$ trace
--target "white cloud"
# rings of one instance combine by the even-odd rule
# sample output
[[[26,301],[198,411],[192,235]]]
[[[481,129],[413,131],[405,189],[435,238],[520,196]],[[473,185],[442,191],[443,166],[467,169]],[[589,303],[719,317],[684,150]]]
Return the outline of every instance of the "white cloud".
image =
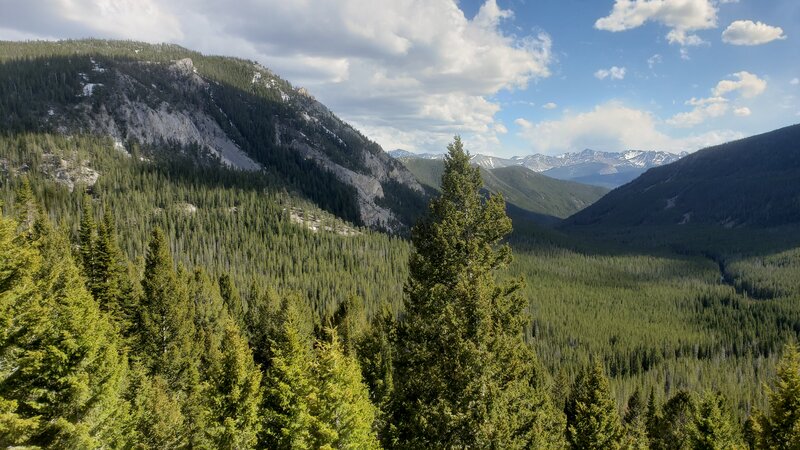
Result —
[[[728,98],[723,97],[729,94],[738,94],[742,98],[750,98],[760,95],[766,88],[766,81],[751,73],[743,71],[732,75],[739,80],[721,80],[712,91],[713,96],[708,98],[692,98],[684,103],[694,107],[691,111],[678,113],[666,121],[669,125],[681,128],[686,128],[698,125],[708,119],[724,116],[729,110]],[[741,117],[750,115],[750,109],[746,107],[739,107],[734,110],[734,114]]]
[[[699,124],[710,118],[720,117],[727,113],[729,105],[727,99],[720,97],[710,97],[712,98],[699,99],[693,98],[685,103],[695,107],[690,111],[677,114],[666,121],[670,125],[681,128],[691,127]]]
[[[654,54],[654,55],[647,59],[648,67],[651,69],[653,69],[655,65],[659,64],[663,62],[663,57],[659,54]]]
[[[626,68],[622,67],[613,66],[609,69],[602,69],[595,71],[594,75],[597,79],[602,80],[609,78],[613,80],[620,80],[624,79],[626,72]]]
[[[616,0],[611,12],[608,16],[599,19],[594,23],[597,29],[616,32],[634,29],[650,21],[660,23],[670,28],[666,39],[671,43],[683,46],[699,45],[705,42],[693,31],[715,28],[717,24],[717,8],[712,0]]]
[[[521,128],[529,128],[533,125],[532,124],[531,122],[523,118],[518,118],[513,122]]]
[[[671,138],[658,129],[659,119],[650,112],[628,107],[618,102],[610,102],[596,107],[588,112],[576,113],[566,113],[561,119],[533,123],[524,119],[518,119],[514,122],[521,128],[520,134],[532,147],[534,151],[549,154],[556,154],[566,151],[573,151],[589,148],[600,150],[618,151],[625,149],[651,149],[673,151],[690,151],[742,137],[741,133],[725,130],[718,130],[680,138]]]
[[[542,108],[550,110],[556,109],[558,107],[556,103],[552,102],[549,102],[542,105]]]
[[[501,90],[524,89],[531,82],[550,75],[552,38],[542,30],[529,35],[513,35],[503,31],[503,23],[513,19],[513,11],[499,7],[495,0],[486,0],[474,17],[466,17],[455,0],[333,0],[324,2],[268,0],[238,2],[235,8],[216,0],[31,0],[21,3],[12,14],[0,14],[0,30],[20,30],[40,36],[133,38],[152,42],[171,41],[207,53],[233,55],[257,60],[297,85],[303,85],[336,113],[388,148],[439,150],[456,132],[485,145],[492,145],[503,128],[494,125],[500,105],[490,98]]]
[[[767,85],[766,81],[753,74],[745,71],[732,74],[739,80],[723,80],[719,82],[713,92],[715,96],[721,96],[731,92],[738,92],[743,98],[751,98],[763,93]]]
[[[800,85],[800,78],[793,78],[790,82],[791,85]]]
[[[764,44],[776,40],[787,39],[784,34],[782,28],[768,25],[761,22],[754,22],[750,20],[737,20],[732,23],[723,31],[722,36],[723,42],[735,45],[746,45],[751,46]]]

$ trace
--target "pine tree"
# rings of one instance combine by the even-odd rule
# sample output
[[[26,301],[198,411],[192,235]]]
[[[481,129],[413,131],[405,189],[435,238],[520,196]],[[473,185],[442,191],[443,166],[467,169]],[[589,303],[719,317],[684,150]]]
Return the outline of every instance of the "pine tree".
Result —
[[[95,244],[93,248],[92,280],[89,284],[92,289],[93,295],[100,305],[101,309],[108,312],[123,324],[123,328],[129,327],[131,310],[133,301],[128,297],[132,295],[132,289],[125,266],[124,257],[118,245],[114,220],[107,207],[104,211],[103,219],[97,226],[97,234]]]
[[[71,257],[66,237],[53,229],[46,218],[39,216],[35,221],[32,232],[22,229],[19,235],[9,239],[8,232],[14,227],[4,220],[0,226],[0,242],[11,243],[0,260],[0,297],[4,327],[0,346],[0,445],[40,446],[50,448],[94,448],[120,446],[124,439],[123,430],[115,424],[125,421],[127,409],[122,397],[127,362],[113,327],[86,289],[80,273]]]
[[[406,289],[405,313],[399,325],[395,354],[393,421],[400,447],[476,447],[521,448],[531,446],[535,438],[546,444],[558,441],[548,433],[558,427],[532,351],[523,340],[522,332],[527,320],[524,313],[526,302],[517,292],[521,282],[497,283],[494,272],[508,264],[511,258],[510,247],[499,243],[512,230],[502,197],[494,196],[485,201],[481,193],[482,183],[479,169],[472,166],[460,140],[457,136],[448,149],[441,186],[441,196],[431,202],[428,217],[416,225],[411,235],[415,249],[410,260],[410,274]]]
[[[310,448],[312,441],[312,428],[314,424],[310,402],[317,393],[313,375],[314,356],[312,352],[311,333],[310,327],[299,311],[295,301],[285,298],[282,302],[280,312],[278,316],[279,328],[271,343],[271,355],[270,366],[264,375],[264,400],[261,408],[263,423],[262,432],[259,443],[262,448],[283,449]]]
[[[363,300],[359,297],[354,295],[349,297],[339,305],[337,309],[329,321],[329,326],[335,328],[343,349],[346,354],[351,356],[355,355],[356,349],[360,342],[368,326],[367,318]]]
[[[692,450],[714,450],[739,449],[744,448],[741,438],[726,408],[724,398],[718,394],[707,394],[698,405],[693,424],[689,431]]]
[[[138,448],[155,449],[180,448],[185,446],[188,440],[187,419],[182,412],[182,394],[171,390],[166,379],[158,374],[150,376],[147,369],[141,365],[135,363],[131,370],[131,380],[128,395],[132,406],[131,411],[131,418],[127,425],[130,429],[130,442]]]
[[[759,448],[789,449],[800,448],[800,353],[795,343],[788,343],[783,350],[783,355],[777,366],[776,380],[773,388],[766,390],[769,402],[769,415],[759,415],[756,420],[760,429],[757,440]]]
[[[194,342],[195,334],[192,311],[189,301],[188,293],[184,283],[179,283],[164,233],[156,227],[152,234],[145,263],[144,277],[142,281],[143,295],[139,309],[138,319],[139,325],[139,353],[146,360],[151,371],[163,375],[174,389],[180,387],[185,388],[190,368],[196,363]]]
[[[335,331],[331,331],[330,342],[320,342],[316,349],[317,359],[314,370],[318,393],[311,405],[311,412],[314,417],[313,436],[313,448],[348,449],[379,449],[378,440],[372,428],[376,414],[375,408],[370,401],[368,391],[362,380],[360,367],[354,358],[345,354]]]
[[[622,449],[649,449],[649,442],[647,434],[647,409],[641,397],[641,393],[637,388],[628,400],[625,415],[623,420],[624,424],[624,434],[621,445]]]
[[[239,449],[254,448],[260,428],[259,408],[262,402],[261,385],[261,373],[258,367],[254,364],[252,354],[246,342],[242,337],[238,328],[232,321],[226,319],[221,345],[222,354],[219,363],[213,365],[211,393],[211,414],[212,423],[216,424],[210,432],[214,448],[223,449]]]
[[[387,309],[374,318],[356,347],[356,352],[362,371],[363,378],[368,390],[371,402],[377,407],[376,427],[380,432],[381,438],[388,438],[392,435],[389,431],[389,418],[387,414],[393,390],[393,374],[392,370],[393,358],[393,350],[392,343],[396,337],[396,323],[392,313]]]
[[[691,430],[693,426],[697,409],[697,403],[693,394],[684,390],[679,391],[664,404],[661,413],[654,426],[650,431],[650,437],[651,448],[658,449],[691,449]]]
[[[94,258],[96,225],[95,224],[91,197],[87,194],[83,194],[81,210],[82,209],[79,232],[79,262],[87,281],[87,287],[91,293],[95,291],[94,283],[96,278],[94,271]]]
[[[572,449],[612,449],[619,448],[622,435],[622,429],[614,400],[611,394],[608,382],[598,361],[591,368],[583,371],[574,382],[572,389],[565,408],[567,420],[567,441]]]
[[[245,318],[247,314],[247,310],[238,290],[231,277],[226,273],[220,276],[218,281],[220,294],[227,308],[228,313],[233,320],[239,325],[240,329],[245,330]]]

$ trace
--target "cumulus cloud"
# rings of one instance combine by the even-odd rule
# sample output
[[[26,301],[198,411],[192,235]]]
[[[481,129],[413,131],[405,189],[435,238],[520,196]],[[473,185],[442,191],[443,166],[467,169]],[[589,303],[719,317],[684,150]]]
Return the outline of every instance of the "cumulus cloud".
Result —
[[[669,43],[685,46],[701,45],[704,41],[694,31],[709,29],[717,27],[717,9],[713,0],[616,0],[610,14],[597,20],[595,24],[596,29],[617,32],[633,29],[641,26],[648,22],[656,22],[670,28],[666,37]]]
[[[549,102],[542,105],[542,108],[550,110],[556,109],[558,107],[556,103],[552,102]]]
[[[256,60],[297,84],[303,85],[325,104],[387,148],[438,149],[458,132],[469,142],[471,134],[480,145],[492,145],[503,128],[495,126],[495,115],[501,106],[489,98],[501,90],[524,89],[530,82],[550,75],[552,39],[542,30],[529,35],[513,35],[503,31],[502,23],[513,19],[513,11],[499,7],[495,0],[486,0],[474,17],[466,17],[455,0],[409,0],[405,1],[341,0],[321,2],[267,0],[238,2],[234,9],[224,2],[210,0],[31,0],[20,3],[13,14],[0,14],[0,30],[20,30],[44,37],[76,38],[90,36],[175,42],[207,53],[228,54]]]
[[[626,149],[652,149],[672,151],[691,151],[742,137],[740,133],[727,130],[720,130],[679,138],[672,138],[658,130],[659,119],[650,112],[628,107],[618,101],[596,106],[590,111],[578,113],[567,113],[560,119],[534,123],[521,118],[514,121],[520,128],[519,135],[530,143],[534,151],[549,154],[556,154],[566,151],[573,151],[589,148],[600,150],[615,151]]]
[[[603,69],[597,70],[594,74],[595,78],[602,80],[609,78],[612,80],[620,80],[624,79],[626,72],[626,68],[624,67],[621,68],[613,65],[610,69]]]
[[[764,44],[776,40],[786,39],[782,28],[768,25],[761,22],[754,22],[750,20],[737,20],[732,23],[723,31],[722,36],[723,42],[735,45],[744,45],[751,46]]]
[[[790,82],[791,85],[800,85],[800,78],[793,78]]]
[[[32,0],[15,4],[12,12],[10,7],[0,15],[0,28],[8,29],[8,35],[13,37],[15,33],[24,33],[30,38],[67,37],[82,37],[97,35],[109,37],[153,41],[180,41],[184,36],[182,23],[171,13],[167,7],[156,0],[117,0],[113,1],[91,0]]]
[[[733,92],[738,92],[743,98],[751,98],[761,94],[766,88],[767,84],[765,80],[759,78],[758,76],[745,71],[732,74],[738,80],[723,80],[719,82],[713,92],[715,96],[721,96]]]
[[[678,113],[666,121],[670,125],[681,128],[686,128],[698,125],[710,118],[721,117],[729,111],[729,99],[725,95],[737,94],[742,98],[750,98],[760,95],[766,88],[766,81],[751,73],[743,71],[732,75],[737,80],[721,80],[712,91],[712,97],[688,100],[685,104],[693,107],[692,111]],[[734,114],[740,117],[750,116],[751,112],[747,107],[734,108]]]
[[[667,123],[674,126],[683,128],[697,125],[709,118],[713,118],[722,116],[728,112],[728,100],[721,97],[713,97],[701,99],[692,98],[685,103],[694,107],[691,111],[687,112],[679,113],[667,120]]]

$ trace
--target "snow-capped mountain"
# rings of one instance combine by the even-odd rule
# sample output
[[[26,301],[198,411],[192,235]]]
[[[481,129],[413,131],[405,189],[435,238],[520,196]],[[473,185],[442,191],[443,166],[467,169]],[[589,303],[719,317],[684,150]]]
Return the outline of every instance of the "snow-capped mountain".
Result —
[[[677,154],[661,151],[628,150],[623,152],[607,152],[587,149],[580,152],[566,153],[559,156],[551,156],[539,154],[502,158],[480,154],[473,155],[472,162],[476,165],[489,169],[519,165],[554,178],[561,179],[614,188],[633,180],[648,169],[677,161],[688,153]],[[444,154],[416,154],[403,150],[395,150],[388,153],[394,158],[442,159]]]

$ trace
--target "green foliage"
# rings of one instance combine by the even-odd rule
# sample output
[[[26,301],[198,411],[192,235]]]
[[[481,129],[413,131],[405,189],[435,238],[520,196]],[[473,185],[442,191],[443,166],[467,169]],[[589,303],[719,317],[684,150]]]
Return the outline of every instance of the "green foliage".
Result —
[[[497,283],[494,273],[511,260],[510,247],[498,243],[511,229],[502,197],[492,196],[485,203],[480,192],[482,185],[479,170],[471,165],[459,137],[449,146],[442,180],[442,195],[431,202],[429,216],[418,223],[411,236],[416,250],[411,256],[404,315],[397,332],[394,366],[393,424],[400,447],[478,447],[523,448],[533,444],[534,439],[553,442],[547,432],[556,427],[533,354],[522,339],[522,330],[526,322],[523,299],[516,293],[520,282]]]
[[[791,449],[800,446],[800,353],[795,343],[786,344],[783,355],[777,367],[776,379],[773,388],[768,389],[769,405],[769,414],[756,416],[757,428],[756,436],[757,448]]]
[[[242,337],[238,328],[230,320],[224,330],[219,349],[221,354],[217,363],[212,365],[211,408],[212,412],[211,423],[219,425],[210,427],[213,447],[220,449],[234,449],[255,448],[261,423],[259,415],[262,400],[261,383],[262,373],[255,364],[248,344]]]
[[[317,394],[312,405],[312,413],[315,419],[312,447],[322,449],[379,449],[377,437],[372,427],[376,417],[375,406],[371,403],[367,388],[362,381],[361,370],[355,358],[345,354],[335,331],[331,331],[329,341],[318,343],[316,351],[315,375]]]
[[[186,284],[180,282],[173,266],[173,262],[164,233],[157,227],[153,232],[149,243],[142,284],[143,294],[139,308],[137,328],[139,335],[138,353],[144,357],[150,370],[154,373],[163,375],[174,388],[184,382],[195,356],[194,344],[195,330]]]
[[[608,381],[599,362],[596,362],[592,367],[583,371],[575,381],[565,407],[567,422],[567,441],[572,449],[614,449],[619,448],[623,433],[616,405],[611,394]]]
[[[691,448],[697,450],[744,449],[737,425],[730,417],[724,398],[717,394],[707,394],[700,402],[697,408],[693,425],[690,430],[690,436]]]
[[[307,323],[302,317],[297,305],[291,299],[283,299],[278,317],[278,331],[271,343],[271,353],[270,366],[264,374],[263,430],[260,441],[264,448],[279,449],[310,448],[313,441],[312,429],[314,422],[311,403],[316,394],[313,373],[313,358],[311,333]]]
[[[660,412],[649,431],[651,439],[651,449],[691,449],[693,444],[692,436],[697,410],[697,401],[693,393],[681,390],[666,402]]]
[[[4,243],[0,263],[0,319],[4,324],[0,339],[0,443],[5,446],[34,446],[68,448],[99,448],[118,445],[123,437],[118,423],[124,421],[127,413],[122,397],[127,363],[112,325],[84,287],[84,282],[71,256],[68,245],[61,233],[52,229],[47,218],[38,217],[30,230],[9,219],[0,218],[0,242]],[[21,202],[30,201],[23,196]]]

